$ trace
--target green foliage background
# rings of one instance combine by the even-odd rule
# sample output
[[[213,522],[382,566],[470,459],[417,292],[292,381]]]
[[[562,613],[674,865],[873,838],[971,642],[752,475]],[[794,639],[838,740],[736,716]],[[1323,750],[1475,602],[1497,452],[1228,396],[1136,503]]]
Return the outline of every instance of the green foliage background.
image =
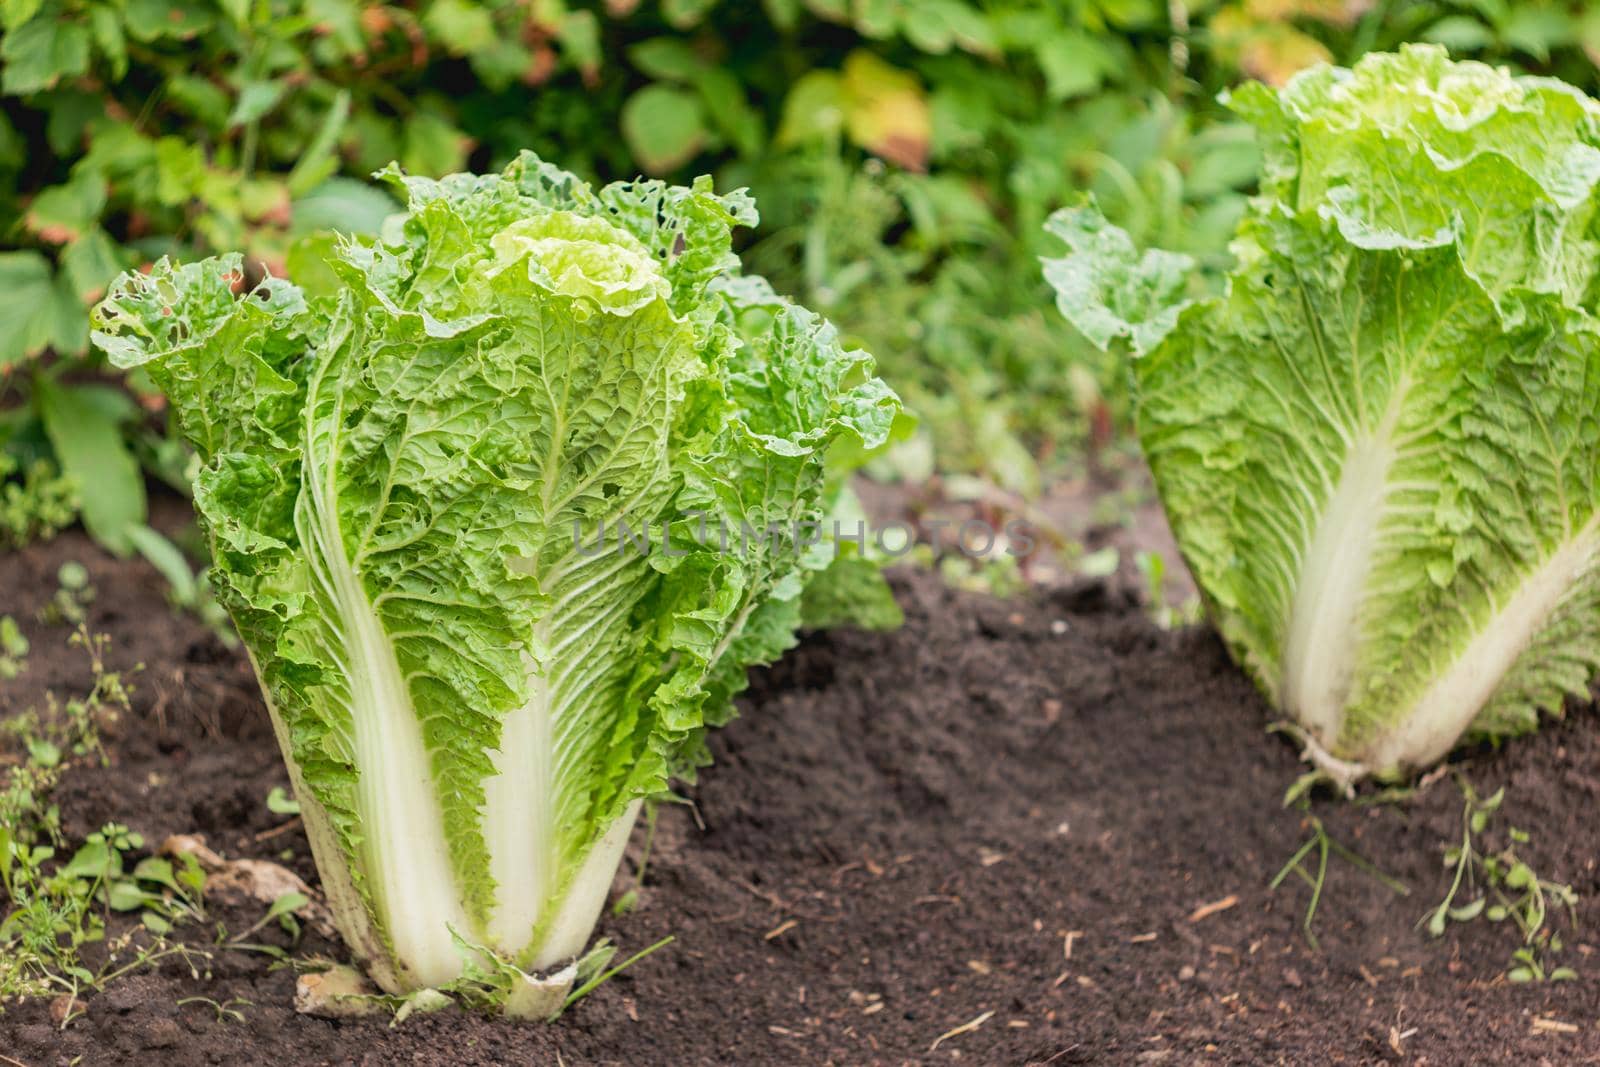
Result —
[[[522,0],[0,0],[0,450],[15,473],[52,459],[79,484],[90,530],[111,547],[129,551],[145,506],[138,466],[181,484],[183,453],[159,434],[155,399],[107,386],[105,368],[87,350],[86,311],[118,270],[158,258],[238,249],[266,270],[293,273],[295,239],[330,227],[372,232],[396,205],[364,177],[393,158],[419,175],[498,168],[523,147],[594,178],[715,173],[721,187],[750,186],[764,215],[746,250],[747,263],[831,318],[868,349],[925,420],[922,446],[901,454],[901,472],[976,471],[1023,494],[1114,442],[1123,407],[1120,372],[1084,345],[1052,309],[1036,256],[1055,251],[1040,227],[1047,213],[1085,188],[1138,240],[1189,252],[1217,269],[1253,178],[1257,154],[1249,135],[1213,102],[1216,92],[1246,76],[1279,81],[1301,66],[1421,39],[1595,88],[1600,16],[1581,2],[1314,0],[762,0],[608,0],[604,3]]]

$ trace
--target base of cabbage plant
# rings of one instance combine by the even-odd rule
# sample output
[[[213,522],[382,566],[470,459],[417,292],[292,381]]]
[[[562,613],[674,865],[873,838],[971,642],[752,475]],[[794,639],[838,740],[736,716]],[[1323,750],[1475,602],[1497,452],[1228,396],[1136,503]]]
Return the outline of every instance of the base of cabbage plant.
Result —
[[[1373,771],[1364,763],[1345,760],[1333,755],[1305,728],[1299,724],[1288,720],[1281,720],[1270,724],[1269,730],[1288,734],[1301,745],[1300,758],[1311,764],[1314,769],[1312,773],[1316,779],[1331,784],[1345,797],[1353,797],[1356,784],[1372,775]],[[1298,782],[1291,792],[1300,788]]]
[[[460,990],[423,989],[401,996],[380,992],[361,971],[346,965],[335,965],[327,970],[299,975],[294,996],[294,1007],[297,1013],[332,1019],[367,1018],[392,1014],[394,1026],[414,1015],[443,1010],[456,1004]],[[540,1022],[553,1020],[563,1011],[579,977],[577,961],[550,975],[529,975],[516,971],[498,991],[497,1007],[507,1018]],[[483,1006],[483,990],[476,990],[477,995],[463,1000]]]

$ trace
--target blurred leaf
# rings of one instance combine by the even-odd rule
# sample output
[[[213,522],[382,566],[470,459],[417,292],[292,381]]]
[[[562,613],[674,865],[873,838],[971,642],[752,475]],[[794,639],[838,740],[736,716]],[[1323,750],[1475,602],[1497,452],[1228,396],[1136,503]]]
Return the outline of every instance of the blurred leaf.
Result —
[[[167,538],[147,525],[137,524],[126,528],[126,537],[133,548],[162,575],[169,587],[169,594],[173,603],[185,607],[193,607],[199,602],[199,590],[193,572],[180,550]]]
[[[1219,54],[1234,61],[1244,73],[1275,87],[1281,87],[1298,71],[1318,63],[1330,61],[1332,57],[1325,45],[1285,22],[1260,22],[1251,18],[1247,12],[1237,7],[1231,7],[1219,13],[1210,23]]]
[[[1512,10],[1510,16],[1502,26],[1500,35],[1508,45],[1543,62],[1549,61],[1551,49],[1574,43],[1577,39],[1577,25],[1566,11],[1518,3]]]
[[[825,141],[839,133],[843,127],[845,112],[844,90],[838,75],[832,71],[818,70],[805,73],[793,84],[784,100],[782,117],[776,139],[780,146],[791,146],[818,141]]]
[[[434,0],[424,16],[424,25],[435,34],[451,53],[458,55],[470,55],[487,49],[496,43],[497,36],[492,16],[488,10],[468,0]]]
[[[911,170],[924,170],[927,163],[931,133],[931,120],[927,101],[915,76],[890,66],[873,53],[859,49],[848,55],[842,70],[846,128],[852,141],[888,161]]]
[[[0,27],[9,32],[14,31],[32,19],[44,6],[44,0],[0,0]]]
[[[1113,56],[1102,42],[1083,32],[1064,30],[1039,41],[1035,48],[1035,56],[1046,79],[1047,93],[1051,100],[1060,101],[1094,91],[1102,85],[1106,76],[1112,69]]]
[[[705,109],[717,131],[731,143],[740,155],[747,158],[756,155],[764,145],[765,131],[759,114],[746,99],[744,89],[735,76],[723,68],[709,67],[698,75],[696,81]]]
[[[167,82],[167,96],[172,103],[193,115],[204,127],[220,130],[226,127],[232,107],[228,93],[221,87],[208,79],[188,74],[179,74]]]
[[[126,76],[128,68],[128,55],[123,23],[119,12],[109,5],[92,7],[89,12],[90,28],[95,44],[108,62],[112,77],[120,81]]]
[[[0,93],[7,95],[24,95],[55,87],[61,80],[83,76],[88,70],[90,37],[86,26],[47,14],[42,17],[35,17],[16,30],[6,33],[0,41],[0,58],[4,63],[4,70],[0,77]]]
[[[815,15],[823,20],[838,23],[847,23],[850,18],[850,0],[803,0],[806,7]]]
[[[296,233],[307,233],[319,230],[333,230],[354,234],[377,234],[384,219],[397,210],[397,205],[381,188],[349,178],[333,177],[292,202],[292,230]]]
[[[705,65],[688,43],[680,38],[661,36],[652,38],[630,47],[627,52],[630,62],[642,73],[657,80],[684,83],[693,82]]]
[[[798,21],[800,13],[800,0],[763,0],[763,6],[769,18],[777,29],[784,32],[788,32],[794,28]]]
[[[685,90],[654,83],[633,94],[623,106],[621,114],[621,129],[632,153],[647,173],[659,175],[669,173],[692,159],[705,143],[706,132],[700,99]]]
[[[74,156],[80,151],[89,125],[105,114],[105,102],[102,94],[63,89],[58,89],[44,98],[48,113],[46,128],[46,139],[53,151],[62,156]]]
[[[698,25],[716,5],[719,0],[662,0],[662,13],[668,23],[676,29],[687,29]]]
[[[557,37],[568,60],[580,69],[588,82],[597,78],[602,58],[599,22],[594,12],[586,10],[570,12],[562,21],[557,32]]]
[[[37,196],[30,207],[25,220],[27,228],[48,244],[61,244],[74,240],[95,226],[105,205],[106,195],[105,183],[99,176],[84,168],[78,168],[72,179],[66,183],[47,188]]]
[[[84,305],[91,304],[102,296],[110,282],[126,265],[125,257],[103,230],[95,227],[68,244],[62,253],[60,262],[62,271],[72,291]]]
[[[76,479],[82,503],[82,519],[87,530],[100,544],[118,556],[127,556],[134,549],[130,529],[144,523],[148,512],[141,471],[126,446],[117,421],[73,387],[60,385],[42,376],[35,375],[35,398],[45,430],[63,473]]]
[[[46,259],[36,251],[0,252],[0,292],[6,295],[0,302],[0,368],[38,354],[49,346],[69,355],[81,350],[87,340],[87,315],[68,284],[57,282]]]
[[[472,141],[464,133],[431,111],[421,111],[404,123],[403,146],[400,161],[406,172],[423,176],[438,177],[463,170]]]
[[[998,55],[998,44],[994,31],[985,15],[962,0],[919,0],[915,10],[901,22],[900,28],[907,40],[920,50],[934,54],[943,54],[956,45],[967,51],[989,56]]]
[[[193,39],[211,30],[216,22],[211,7],[199,0],[126,0],[125,25],[133,39],[149,43],[167,38],[181,40]]]
[[[1494,36],[1491,30],[1480,21],[1464,15],[1452,15],[1441,19],[1425,29],[1420,37],[1424,40],[1440,44],[1454,52],[1477,52],[1493,45]]]
[[[233,109],[227,121],[228,127],[239,127],[258,121],[275,108],[282,99],[287,87],[285,82],[280,80],[246,82],[241,88]]]
[[[347,89],[340,89],[329,106],[317,131],[290,173],[286,185],[291,196],[302,196],[318,186],[338,170],[337,146],[350,114],[351,94]]]
[[[900,25],[902,10],[898,0],[853,0],[852,23],[857,32],[870,39],[882,40],[893,36]]]

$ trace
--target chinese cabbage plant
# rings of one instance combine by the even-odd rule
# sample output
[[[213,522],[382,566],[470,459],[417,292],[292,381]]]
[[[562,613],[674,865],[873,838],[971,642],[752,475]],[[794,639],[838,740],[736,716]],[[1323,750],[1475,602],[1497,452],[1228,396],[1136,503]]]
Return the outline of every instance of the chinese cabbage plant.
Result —
[[[826,458],[883,444],[899,407],[863,352],[844,349],[830,325],[740,273],[729,232],[756,219],[748,197],[650,182],[591,187],[527,154],[500,175],[423,180],[385,172],[410,203],[379,240],[339,240],[302,287],[270,277],[248,287],[236,255],[122,275],[95,314],[95,340],[119,367],[142,367],[162,388],[200,463],[194,498],[213,547],[215,584],[252,655],[342,935],[384,990],[397,993],[446,985],[497,957],[531,973],[563,965],[585,949],[641,803],[705,760],[702,731],[727,719],[747,665],[771,660],[792,644],[807,582],[829,567],[832,551],[783,537],[697,538],[703,524],[768,531],[821,520],[839,485]],[[647,552],[606,541],[620,522],[662,544]],[[848,579],[882,583],[853,556]]]
[[[1352,70],[1323,67],[1299,75],[1278,94],[1256,83],[1236,91],[1227,103],[1257,128],[1264,155],[1260,192],[1236,233],[1234,267],[1220,296],[1186,300],[1199,287],[1186,258],[1159,251],[1139,252],[1089,206],[1065,209],[1050,221],[1069,253],[1045,264],[1062,312],[1102,348],[1123,337],[1132,350],[1140,437],[1178,542],[1232,655],[1306,735],[1309,755],[1341,782],[1427,766],[1465,737],[1494,739],[1535,729],[1541,710],[1559,715],[1565,697],[1585,698],[1600,657],[1600,336],[1595,315],[1599,260],[1600,105],[1563,83],[1450,60],[1441,48],[1414,47],[1365,58]]]

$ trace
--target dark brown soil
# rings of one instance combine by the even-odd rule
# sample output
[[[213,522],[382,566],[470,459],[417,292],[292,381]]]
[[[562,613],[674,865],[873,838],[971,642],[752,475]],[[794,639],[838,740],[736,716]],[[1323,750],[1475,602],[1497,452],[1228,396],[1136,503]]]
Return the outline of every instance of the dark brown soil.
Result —
[[[1466,759],[1461,770],[1480,790],[1508,787],[1502,821],[1534,832],[1523,852],[1542,873],[1581,892],[1580,925],[1558,958],[1583,976],[1577,982],[1512,986],[1501,977],[1519,937],[1509,926],[1475,922],[1432,941],[1415,923],[1448,885],[1440,853],[1460,831],[1460,793],[1447,777],[1402,806],[1316,805],[1335,837],[1412,887],[1404,900],[1335,859],[1316,918],[1317,952],[1299,929],[1309,891],[1297,878],[1271,893],[1266,883],[1308,833],[1304,815],[1278,803],[1300,768],[1288,743],[1263,733],[1268,711],[1205,630],[1163,633],[1102,586],[1038,593],[1012,603],[949,592],[924,575],[896,579],[909,622],[899,633],[814,635],[779,666],[759,673],[688,806],[665,806],[639,909],[601,930],[629,952],[672,934],[677,941],[614,979],[552,1026],[510,1024],[451,1011],[390,1028],[381,1022],[332,1022],[292,1014],[293,975],[262,956],[213,948],[208,979],[175,962],[116,983],[62,1031],[42,1004],[10,1004],[0,1016],[0,1063],[321,1064],[981,1064],[1268,1063],[1567,1064],[1600,1061],[1600,963],[1586,939],[1599,919],[1600,732],[1589,708],[1533,738]],[[75,534],[0,561],[0,609],[24,621],[36,648],[28,674],[0,689],[0,712],[85,685],[80,653],[33,619],[65,557],[88,563],[98,592],[91,623],[113,637],[113,667],[143,661],[134,716],[111,731],[112,766],[74,768],[57,794],[68,833],[78,836],[116,818],[156,841],[173,832],[201,832],[225,855],[279,859],[314,880],[303,835],[263,804],[270,787],[285,783],[248,667],[191,618],[172,615],[149,567],[111,561]],[[213,917],[239,931],[260,911],[220,908]],[[243,1019],[225,1021],[193,996],[233,1004]],[[197,948],[212,946],[214,928],[187,928]],[[300,952],[339,952],[313,934]]]

